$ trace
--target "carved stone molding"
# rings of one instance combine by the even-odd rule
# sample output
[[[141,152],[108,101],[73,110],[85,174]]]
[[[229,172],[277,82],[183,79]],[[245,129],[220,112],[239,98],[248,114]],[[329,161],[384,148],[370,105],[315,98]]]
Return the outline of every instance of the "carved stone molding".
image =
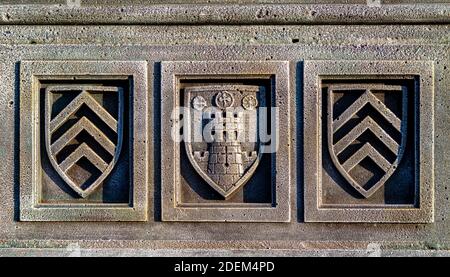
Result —
[[[289,69],[287,62],[221,62],[217,61],[195,62],[162,61],[162,141],[162,160],[164,167],[162,174],[162,221],[223,221],[286,222],[290,220],[290,186],[289,135],[290,124],[289,103],[290,95],[288,79]],[[254,141],[248,140],[251,132],[263,128],[260,124],[269,124],[273,117],[279,125],[272,129],[276,137],[267,143],[279,146],[274,152],[269,152],[260,140]],[[182,133],[186,135],[184,141],[174,142],[172,133],[182,121],[186,123],[182,125]],[[181,116],[173,112],[183,107],[188,111]],[[197,129],[202,141],[189,140],[194,137]],[[262,113],[269,110],[272,115],[264,119]],[[211,136],[208,142],[206,136]],[[210,131],[206,135],[209,125]]]
[[[53,5],[12,5],[0,6],[0,13],[5,15],[0,18],[0,24],[81,24],[115,24],[119,25],[152,24],[156,25],[167,24],[187,25],[194,24],[256,24],[261,25],[286,24],[373,24],[412,23],[421,24],[432,23],[449,24],[450,9],[448,3],[442,3],[424,5],[398,0],[396,5],[379,4],[377,0],[368,0],[353,4],[331,2],[327,3],[316,4],[312,1],[308,3],[286,3],[282,4],[266,3],[253,3],[249,0],[244,6],[240,0],[239,3],[223,3],[198,3],[194,5],[171,3],[166,3],[131,5],[127,2],[128,6],[120,5],[91,5],[92,0],[80,0],[80,5]]]
[[[305,118],[305,213],[307,222],[369,222],[428,223],[434,221],[434,212],[433,143],[434,120],[433,115],[434,96],[433,73],[433,63],[425,61],[305,61],[305,78],[304,93],[306,107]]]
[[[145,100],[147,93],[146,62],[66,61],[21,61],[21,146],[21,203],[20,220],[25,221],[145,221],[147,217],[147,174],[144,169],[147,164],[146,128],[147,116],[147,104]]]

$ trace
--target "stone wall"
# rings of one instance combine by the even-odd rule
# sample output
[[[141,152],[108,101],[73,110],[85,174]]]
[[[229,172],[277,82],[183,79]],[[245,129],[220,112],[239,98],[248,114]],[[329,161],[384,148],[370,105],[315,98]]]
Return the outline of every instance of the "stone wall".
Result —
[[[330,255],[448,255],[450,246],[449,158],[450,86],[450,6],[448,1],[422,1],[412,4],[407,1],[320,1],[228,1],[170,1],[132,1],[0,1],[0,112],[1,118],[0,255],[252,255],[307,256]],[[218,176],[208,168],[210,149],[228,143],[217,141],[216,130],[242,131],[242,141],[237,142],[242,162],[239,174]],[[208,129],[210,140],[174,140],[174,132],[186,137]],[[236,129],[219,119],[242,115],[244,125]],[[268,130],[269,140],[251,138]],[[177,114],[179,107],[185,107],[184,114]],[[230,166],[225,159],[220,166]]]

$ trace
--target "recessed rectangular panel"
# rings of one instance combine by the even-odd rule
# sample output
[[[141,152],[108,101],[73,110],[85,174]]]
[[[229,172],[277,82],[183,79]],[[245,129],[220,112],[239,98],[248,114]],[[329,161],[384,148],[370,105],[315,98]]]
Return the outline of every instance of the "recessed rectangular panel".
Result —
[[[144,221],[147,217],[147,181],[146,173],[139,168],[146,165],[145,144],[133,138],[146,136],[146,128],[136,128],[136,126],[145,126],[146,112],[134,113],[135,110],[146,110],[146,102],[142,100],[146,94],[146,62],[84,62],[48,61],[23,61],[21,65],[21,117],[22,143],[32,156],[23,155],[21,161],[24,171],[21,182],[21,221]]]
[[[305,137],[317,139],[306,141],[305,155],[314,159],[306,159],[305,189],[306,205],[306,222],[387,222],[410,223],[433,222],[433,189],[432,148],[426,147],[432,143],[429,136],[433,133],[433,85],[432,74],[433,66],[430,62],[334,61],[306,61],[305,66],[305,102],[311,109],[305,116]]]
[[[162,213],[164,221],[233,221],[280,222],[289,221],[290,208],[289,199],[290,181],[279,176],[289,176],[290,168],[288,156],[289,114],[282,113],[278,110],[289,109],[288,62],[212,62],[162,62],[162,90],[163,100],[162,129],[163,145],[162,158],[165,166],[162,175]]]

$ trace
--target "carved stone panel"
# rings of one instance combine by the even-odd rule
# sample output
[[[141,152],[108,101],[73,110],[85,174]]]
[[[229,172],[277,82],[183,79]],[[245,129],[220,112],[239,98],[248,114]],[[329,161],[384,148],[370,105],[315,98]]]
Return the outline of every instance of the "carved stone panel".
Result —
[[[164,168],[162,175],[162,220],[167,221],[228,221],[285,222],[290,220],[290,181],[289,144],[290,128],[288,72],[288,62],[162,62],[162,161]]]
[[[237,85],[233,86],[221,85],[206,86],[185,88],[185,103],[192,103],[195,110],[188,114],[193,119],[187,127],[194,131],[197,123],[203,125],[200,121],[210,120],[211,138],[209,142],[184,142],[186,154],[193,167],[200,176],[218,193],[225,199],[228,199],[242,188],[254,174],[258,167],[263,153],[260,149],[260,142],[249,143],[244,142],[241,138],[249,135],[250,130],[257,130],[257,115],[256,110],[261,92],[258,86]],[[245,110],[253,110],[246,114]]]
[[[146,164],[146,137],[147,105],[145,99],[147,94],[146,81],[146,73],[147,67],[145,62],[43,61],[22,61],[21,66],[21,141],[22,148],[21,159],[22,172],[21,185],[21,207],[20,220],[25,221],[143,221],[147,219],[147,174],[143,168]]]
[[[305,66],[305,105],[307,105],[305,116],[305,153],[306,157],[305,180],[306,222],[380,222],[419,223],[433,221],[433,165],[432,161],[433,115],[433,62],[372,61],[306,61]]]

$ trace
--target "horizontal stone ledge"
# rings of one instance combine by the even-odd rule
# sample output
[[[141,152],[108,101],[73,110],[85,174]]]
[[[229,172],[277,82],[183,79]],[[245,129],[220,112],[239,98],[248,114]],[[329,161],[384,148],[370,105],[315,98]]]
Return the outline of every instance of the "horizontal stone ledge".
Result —
[[[32,257],[111,257],[188,257],[260,257],[268,256],[273,257],[366,257],[369,255],[378,255],[381,257],[448,257],[450,252],[443,250],[380,250],[378,254],[372,250],[346,250],[338,249],[316,250],[278,250],[274,249],[262,250],[228,250],[216,249],[212,250],[204,249],[183,250],[175,249],[122,249],[118,248],[112,249],[80,249],[76,248],[62,249],[46,249],[42,248],[26,249],[9,248],[7,249],[0,249],[0,255],[3,257],[19,257],[23,256]]]
[[[116,25],[135,24],[267,24],[409,24],[450,23],[450,4],[406,4],[374,6],[358,4],[331,4],[323,5],[301,4],[250,4],[246,5],[228,4],[200,4],[196,5],[190,4],[178,5],[172,4],[168,5],[102,6],[91,6],[47,5],[37,5],[8,5],[0,6],[0,24],[46,24],[50,25],[63,24],[112,24]]]
[[[304,241],[288,240],[180,240],[122,240],[118,239],[114,240],[70,240],[54,239],[50,240],[36,238],[32,239],[14,239],[8,240],[0,239],[0,250],[17,249],[15,250],[48,249],[66,249],[75,245],[81,249],[88,250],[126,249],[155,250],[169,250],[173,249],[182,250],[198,250],[202,249],[211,251],[216,250],[281,250],[290,251],[294,250],[301,251],[315,251],[338,250],[348,251],[353,250],[357,251],[362,250],[366,251],[370,245],[375,245],[384,250],[415,251],[449,251],[450,248],[448,244],[437,246],[430,242],[395,241],[391,242],[387,241],[356,240],[352,241],[346,240],[337,241],[317,240]]]

